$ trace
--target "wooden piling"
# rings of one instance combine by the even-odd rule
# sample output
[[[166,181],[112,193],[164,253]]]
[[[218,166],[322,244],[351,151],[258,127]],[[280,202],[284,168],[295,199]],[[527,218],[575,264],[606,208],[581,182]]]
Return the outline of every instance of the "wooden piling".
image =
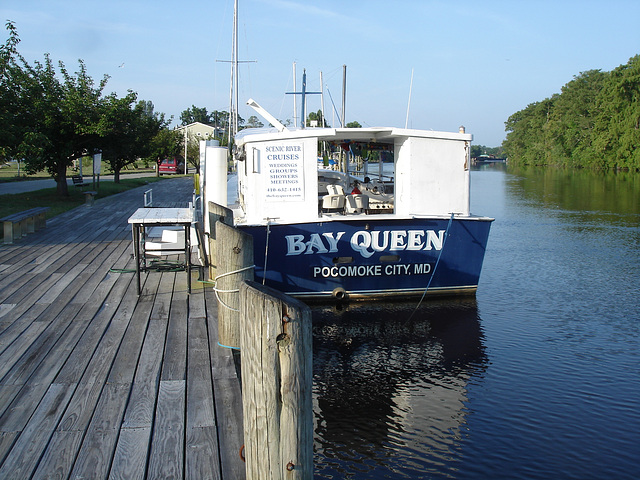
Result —
[[[241,283],[245,280],[253,280],[254,276],[253,263],[253,237],[233,227],[218,221],[216,225],[216,238],[218,257],[216,288],[218,299],[218,311],[219,343],[224,346],[234,348],[240,348],[240,321],[239,307],[240,303],[238,290]]]
[[[209,235],[209,278],[214,279],[217,273],[218,264],[216,239],[217,235],[216,228],[216,224],[219,220],[222,223],[229,225],[233,225],[233,212],[228,208],[213,202],[208,202],[208,223],[210,232]]]
[[[308,306],[280,292],[248,280],[240,286],[241,347],[242,385],[245,451],[247,480],[271,479],[276,480],[311,480],[313,476],[312,354],[311,312]]]

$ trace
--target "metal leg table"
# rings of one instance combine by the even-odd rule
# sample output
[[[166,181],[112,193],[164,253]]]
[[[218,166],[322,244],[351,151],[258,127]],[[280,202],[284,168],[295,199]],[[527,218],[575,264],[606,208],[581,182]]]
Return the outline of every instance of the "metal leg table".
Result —
[[[164,252],[184,252],[185,257],[184,268],[187,274],[187,281],[188,293],[191,293],[191,253],[190,232],[193,221],[193,211],[189,208],[160,208],[147,207],[137,209],[132,216],[128,219],[128,223],[132,225],[132,234],[134,246],[134,254],[136,266],[137,286],[138,295],[141,295],[141,289],[140,272],[148,270],[147,259],[147,252],[153,251],[146,248],[146,229],[151,227],[164,226],[180,226],[184,228],[185,238],[185,242],[184,249],[165,249]]]

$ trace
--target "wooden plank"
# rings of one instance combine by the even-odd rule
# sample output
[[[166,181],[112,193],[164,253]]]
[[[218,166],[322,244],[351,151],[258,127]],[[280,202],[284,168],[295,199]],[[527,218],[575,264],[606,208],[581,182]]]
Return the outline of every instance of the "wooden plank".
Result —
[[[202,427],[215,426],[216,422],[214,400],[214,395],[210,362],[205,318],[189,318],[189,338],[188,359],[189,369],[187,379],[187,429]]]
[[[10,451],[19,435],[19,432],[0,432],[0,462],[3,462]]]
[[[43,294],[37,303],[49,304],[54,302],[67,288],[86,267],[86,265],[78,264],[74,266]]]
[[[68,358],[57,377],[57,381],[70,383],[79,381],[82,376],[99,344],[104,338],[106,330],[114,326],[114,321],[123,316],[121,306],[125,301],[128,309],[123,311],[129,312],[129,318],[137,300],[136,296],[127,294],[132,280],[131,276],[107,273],[86,303],[82,308],[96,314],[90,320],[90,324]],[[121,259],[126,262],[129,257],[121,254]],[[104,364],[106,356],[99,363]],[[118,335],[122,337],[122,331]],[[120,325],[116,321],[115,325]]]
[[[13,303],[17,304],[16,310],[12,314],[18,316],[21,312],[21,306],[24,306],[23,311],[38,300],[43,295],[64,275],[60,273],[36,274],[24,274],[28,281],[19,288],[15,290],[12,294],[4,299],[4,302]]]
[[[101,398],[83,441],[71,474],[71,478],[79,479],[83,478],[100,479],[107,479],[116,444],[125,407],[131,386],[130,384],[110,384],[105,386]]]
[[[75,461],[77,453],[81,445],[84,435],[84,431],[55,431],[33,476],[33,478],[62,479],[67,479]]]
[[[199,480],[204,479],[219,480],[223,478],[221,472],[219,450],[217,435],[217,429],[214,425],[207,427],[198,427],[188,430],[186,442],[185,479],[192,480]],[[223,477],[230,480],[236,479],[239,477]]]
[[[30,419],[24,430],[17,440],[13,448],[3,463],[0,469],[0,478],[29,478],[36,467],[40,458],[40,452],[43,451],[51,436],[69,398],[73,392],[75,385],[53,384],[48,390],[43,400],[34,414]]]
[[[242,428],[243,423],[240,385],[237,379],[225,378],[214,379],[215,402],[220,454],[220,461],[223,478],[241,480],[246,478],[245,464],[240,457],[240,450],[244,443]]]
[[[78,327],[72,324],[72,320],[80,310],[80,306],[77,305],[73,306],[69,305],[61,310],[61,314],[57,315],[52,322],[48,324],[44,331],[32,342],[24,353],[2,379],[2,384],[24,384],[35,371],[60,338],[64,339],[67,328],[72,326],[75,331]]]
[[[0,385],[0,416],[1,416],[18,394],[22,387],[22,385]]]
[[[207,307],[207,326],[209,334],[209,345],[213,380],[216,417],[218,432],[222,478],[243,480],[246,475],[244,463],[241,459],[239,453],[244,441],[243,431],[242,398],[239,379],[236,373],[235,364],[232,350],[218,345],[217,330],[218,326],[217,315],[217,303],[213,289],[205,289],[205,299]]]
[[[8,339],[12,342],[4,349],[0,355],[0,378],[3,378],[33,343],[41,334],[48,324],[44,322],[34,322],[21,332],[16,332],[16,335]],[[38,310],[44,310],[45,306],[42,304]]]
[[[221,470],[215,411],[215,405],[209,349],[209,342],[205,312],[204,292],[200,290],[199,294],[191,293],[190,298],[190,304],[188,324],[189,337],[188,350],[188,359],[186,425],[186,439],[187,443],[185,465],[185,478],[194,479],[206,478],[217,479],[221,478]]]
[[[123,425],[130,428],[152,426],[156,400],[160,377],[168,319],[171,301],[171,287],[175,278],[175,273],[163,273],[153,307],[134,379],[130,402],[127,408]]]
[[[135,289],[127,289],[122,300],[113,316],[107,311],[108,307],[101,311],[100,316],[104,311],[105,320],[109,320],[109,325],[92,355],[86,368],[81,371],[74,368],[76,363],[71,356],[57,377],[57,381],[67,381],[75,379],[79,382],[76,393],[71,400],[66,412],[60,423],[59,430],[83,430],[87,428],[102,390],[120,347],[135,310],[138,298]],[[151,307],[151,303],[147,302],[138,311],[138,318],[148,318]],[[117,285],[129,285],[132,278],[122,278]],[[109,304],[113,305],[117,302],[116,298],[121,294],[119,287],[112,292],[117,297]],[[145,306],[149,307],[145,315],[143,311]],[[83,376],[78,379],[80,372]]]
[[[107,296],[107,305],[100,310],[98,317],[103,316],[105,320],[110,320],[109,325],[84,372],[74,395],[71,399],[64,415],[60,422],[55,437],[61,445],[50,445],[45,455],[51,455],[51,467],[43,467],[42,472],[49,472],[54,468],[56,475],[60,473],[59,478],[65,478],[69,475],[80,446],[79,442],[71,441],[79,435],[80,441],[94,414],[105,384],[105,380],[118,351],[118,347],[129,324],[137,301],[137,296],[133,290],[125,288],[131,283],[131,277],[116,275],[116,286],[109,292],[111,300]],[[76,359],[71,358],[58,376],[58,380],[76,378],[79,372],[74,366]],[[64,455],[60,460],[56,462],[56,451],[61,451]],[[129,261],[128,253],[118,261]],[[110,308],[117,308],[113,316]],[[121,297],[123,302],[117,303]]]
[[[142,427],[140,428],[122,428],[118,440],[109,477],[110,480],[120,480],[141,479],[145,478],[148,455],[148,446],[150,442],[151,432],[151,427]]]
[[[185,420],[184,418],[186,381],[161,381],[158,396],[157,408],[149,461],[148,478],[165,478],[179,479],[183,478]]]
[[[38,354],[28,356],[29,363],[22,362],[22,367],[24,371],[21,375],[16,371],[4,378],[3,383],[22,383],[24,376],[29,374],[28,364],[32,369],[37,366],[36,360],[42,358],[47,355],[49,351],[40,347],[47,345],[51,346],[56,344],[55,336],[64,334],[65,330],[60,327],[65,324],[57,323],[53,328],[47,327],[47,334],[30,340],[28,336],[23,335],[21,339],[26,341],[19,343],[15,343],[16,347],[20,345],[25,346],[30,343],[29,350],[37,349]],[[76,317],[73,329],[69,332],[72,336],[68,337],[64,343],[58,346],[61,350],[57,357],[52,361],[64,363],[64,355],[69,347],[69,345],[73,345],[77,335],[81,333],[83,322],[88,322],[99,309],[101,305],[97,301],[84,306],[83,314]],[[61,306],[66,304],[68,298],[72,296],[76,291],[84,289],[90,291],[95,283],[99,281],[99,277],[94,277],[97,279],[90,282],[84,281],[70,289],[67,282],[67,290],[64,294],[60,293],[52,300],[58,301]],[[66,323],[76,316],[80,307],[80,304],[68,304],[60,314]],[[115,282],[115,277],[108,282],[102,284],[102,288],[107,291],[111,289],[111,285]],[[40,322],[35,322],[35,326],[30,328],[38,333],[43,330]],[[3,363],[0,367],[0,374],[4,375],[3,369],[11,363]],[[11,358],[22,358],[15,356],[17,350],[14,348],[6,354],[15,355]],[[57,309],[52,309],[52,314]]]
[[[0,336],[0,342],[10,342],[20,334],[20,329],[34,320],[33,315],[29,316],[19,315],[20,311],[28,307],[29,303],[24,299],[14,313],[20,316],[20,320],[13,329],[5,329]],[[97,267],[90,266],[76,279],[85,290],[89,291],[91,286],[96,282],[96,277],[85,278],[85,276],[90,275]],[[68,298],[78,291],[79,285],[77,285],[72,288],[67,288],[64,294],[60,294],[52,300],[57,300],[59,305],[64,305]],[[47,295],[46,292],[49,287],[49,283],[57,280],[56,277],[59,274],[54,274],[49,281],[39,287],[43,295]],[[40,316],[44,308],[40,308],[40,312],[36,313],[39,321],[47,321],[51,314],[55,314],[55,309],[50,310],[47,316]],[[48,300],[42,301],[43,299],[38,291],[36,289],[31,293],[36,297],[40,297],[36,306],[42,305],[50,302]],[[32,307],[30,314],[34,312]]]
[[[162,364],[162,369],[161,380],[186,380],[187,356],[187,337],[188,297],[186,289],[174,292],[170,305],[169,321],[165,345],[164,358]]]
[[[112,383],[132,383],[140,354],[141,346],[143,343],[150,315],[154,305],[155,296],[148,293],[157,290],[160,281],[161,275],[156,273],[147,275],[144,287],[146,294],[139,297],[123,340],[119,348],[108,377],[108,381]]]
[[[0,286],[0,302],[17,304],[21,296],[23,296],[33,288],[33,285],[31,281],[34,274],[25,272],[21,275],[17,275],[14,279],[6,281],[4,286]]]
[[[47,230],[28,235],[10,257],[0,251],[0,264],[5,265],[0,282],[26,280],[8,294],[16,303],[0,302],[0,367],[6,369],[0,380],[0,403],[9,408],[0,409],[0,427],[10,431],[0,432],[0,467],[6,468],[25,451],[18,445],[36,445],[23,464],[39,459],[34,478],[105,478],[110,474],[116,478],[134,478],[136,471],[146,475],[147,453],[154,449],[164,452],[174,449],[174,454],[163,454],[155,459],[157,472],[176,471],[191,478],[221,478],[216,423],[211,377],[214,371],[223,376],[233,361],[221,360],[217,370],[210,364],[212,356],[207,349],[206,299],[202,289],[196,289],[186,296],[186,273],[151,273],[144,275],[144,291],[140,298],[128,291],[133,275],[108,273],[108,268],[115,263],[126,267],[131,253],[130,228],[125,222],[133,210],[125,205],[133,196],[122,195],[107,208],[113,211],[94,219],[102,201],[97,201],[91,214],[85,210],[50,220]],[[153,414],[151,426],[140,429],[123,427],[125,412],[135,402],[132,382],[138,379],[136,371],[145,371],[145,361],[155,374],[158,387],[152,393],[152,401],[157,407]],[[77,383],[74,393],[59,403],[59,418],[42,431],[35,444],[30,444],[23,432],[40,421],[37,416],[46,403],[52,382],[63,383]],[[184,384],[177,403],[161,400],[158,396],[172,397],[165,389],[175,380]],[[173,430],[158,429],[151,444],[152,428],[159,427],[162,417]],[[166,289],[160,282],[172,275],[177,280]],[[175,405],[162,412],[161,405]],[[0,286],[0,296],[8,293]],[[184,191],[190,199],[190,187]],[[233,474],[229,478],[244,478]]]
[[[50,237],[48,243],[42,246],[35,252],[30,252],[30,255],[25,255],[21,260],[14,263],[11,273],[0,280],[0,288],[4,283],[16,281],[15,279],[26,273],[39,273],[52,272],[64,266],[69,262],[74,264],[77,263],[79,246],[88,246],[94,241],[102,239],[99,229],[82,229],[80,234],[74,239],[59,239],[55,240]],[[57,244],[58,248],[51,248],[51,244]],[[25,248],[25,252],[29,253],[29,250]],[[34,253],[36,254],[35,260]]]

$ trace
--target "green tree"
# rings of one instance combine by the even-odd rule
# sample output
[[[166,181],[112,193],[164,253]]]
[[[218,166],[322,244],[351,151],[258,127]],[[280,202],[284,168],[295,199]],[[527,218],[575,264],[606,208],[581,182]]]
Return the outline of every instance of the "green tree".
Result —
[[[592,70],[581,73],[563,87],[561,93],[539,102],[531,104],[522,110],[513,114],[504,125],[508,136],[502,144],[513,165],[552,165],[576,167],[588,167],[594,169],[631,169],[640,170],[640,56],[634,56],[626,65],[622,65],[611,72]]]
[[[97,130],[102,140],[103,148],[102,147],[103,158],[109,162],[111,168],[114,172],[114,182],[119,184],[120,171],[126,166],[141,158],[148,156],[150,152],[152,140],[162,128],[166,128],[168,123],[164,119],[164,114],[155,114],[153,110],[153,103],[142,101],[132,106],[138,95],[131,90],[126,97],[118,98],[114,93],[105,100],[101,117],[98,123]]]
[[[152,161],[156,163],[156,176],[159,176],[159,166],[161,161],[166,158],[173,157],[181,157],[181,152],[183,148],[183,139],[181,133],[175,130],[166,128],[161,128],[153,137],[149,144],[149,152],[146,160],[150,162]]]
[[[34,94],[34,112],[39,121],[31,126],[31,131],[25,133],[25,139],[31,140],[25,149],[25,164],[27,172],[32,173],[45,170],[56,180],[58,195],[68,196],[66,171],[75,159],[87,154],[94,154],[100,147],[100,139],[94,126],[99,122],[101,96],[108,79],[106,74],[96,87],[87,72],[83,61],[79,61],[79,71],[74,75],[69,74],[63,63],[59,61],[59,68],[63,79],[59,79],[50,57],[46,53],[44,63],[35,62],[35,67],[29,70],[37,85]]]
[[[259,120],[257,116],[253,115],[248,118],[246,126],[248,128],[259,128],[264,126],[264,124]]]
[[[505,129],[508,133],[503,145],[504,151],[513,164],[530,165],[547,165],[549,161],[549,122],[555,98],[555,97],[530,104],[525,109],[515,113],[505,123]]]
[[[199,108],[193,105],[191,107],[181,113],[180,116],[181,125],[188,125],[192,123],[197,122],[205,124],[209,124],[213,123],[211,114],[208,113],[206,107]]]
[[[307,127],[311,126],[311,121],[315,121],[318,127],[326,127],[330,126],[327,123],[325,118],[323,117],[322,110],[318,110],[317,112],[310,112],[307,118],[307,122],[306,125]]]
[[[346,128],[362,128],[362,126],[359,122],[355,121],[353,121],[348,123],[347,122]]]
[[[43,62],[35,62],[32,67],[17,51],[19,39],[15,25],[10,21],[5,25],[10,35],[0,49],[0,96],[1,114],[0,138],[1,142],[0,153],[3,157],[24,158],[27,174],[43,170],[47,171],[57,181],[57,190],[60,195],[67,195],[66,170],[76,158],[95,152],[100,141],[95,131],[95,125],[99,116],[100,99],[108,78],[104,76],[97,86],[87,72],[84,63],[79,60],[79,71],[74,75],[69,73],[63,63],[59,62],[59,75],[48,53]]]
[[[229,121],[229,112],[223,111],[214,110],[210,115],[211,123],[214,127],[223,129],[228,127]]]
[[[590,147],[593,136],[593,127],[597,112],[596,98],[610,75],[599,70],[591,70],[582,73],[564,86],[554,102],[549,127],[552,134],[551,154],[555,164],[565,166],[583,166],[590,162]]]
[[[36,72],[19,53],[17,49],[20,40],[14,22],[8,21],[5,26],[9,34],[8,38],[0,48],[0,159],[23,159],[33,152],[38,152],[46,143],[46,139],[40,130],[43,123],[38,108],[42,102],[43,94],[43,86],[40,82]]]
[[[607,166],[614,168],[625,168],[640,169],[640,56],[636,55],[625,65],[620,66],[611,72],[610,80],[602,90],[598,98],[599,111],[595,123],[594,154],[607,159]]]
[[[6,22],[6,29],[10,33],[4,44],[0,45],[0,160],[4,161],[11,158],[20,158],[21,143],[33,109],[30,105],[31,95],[24,92],[35,87],[34,82],[29,82],[30,78],[20,64],[21,58],[17,50],[17,46],[20,41],[17,31],[13,22]]]

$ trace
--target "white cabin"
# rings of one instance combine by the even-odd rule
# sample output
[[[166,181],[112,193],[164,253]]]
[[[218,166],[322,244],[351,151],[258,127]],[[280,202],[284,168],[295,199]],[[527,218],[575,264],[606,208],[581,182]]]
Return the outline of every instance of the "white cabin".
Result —
[[[389,128],[325,129],[313,129],[273,132],[243,131],[236,138],[236,150],[239,202],[242,213],[236,221],[244,224],[287,223],[315,221],[324,216],[319,207],[319,198],[323,195],[318,182],[318,162],[320,142],[325,141],[335,144],[383,145],[393,151],[393,216],[409,218],[419,216],[447,216],[453,213],[460,216],[469,216],[469,148],[472,138],[471,134]]]

